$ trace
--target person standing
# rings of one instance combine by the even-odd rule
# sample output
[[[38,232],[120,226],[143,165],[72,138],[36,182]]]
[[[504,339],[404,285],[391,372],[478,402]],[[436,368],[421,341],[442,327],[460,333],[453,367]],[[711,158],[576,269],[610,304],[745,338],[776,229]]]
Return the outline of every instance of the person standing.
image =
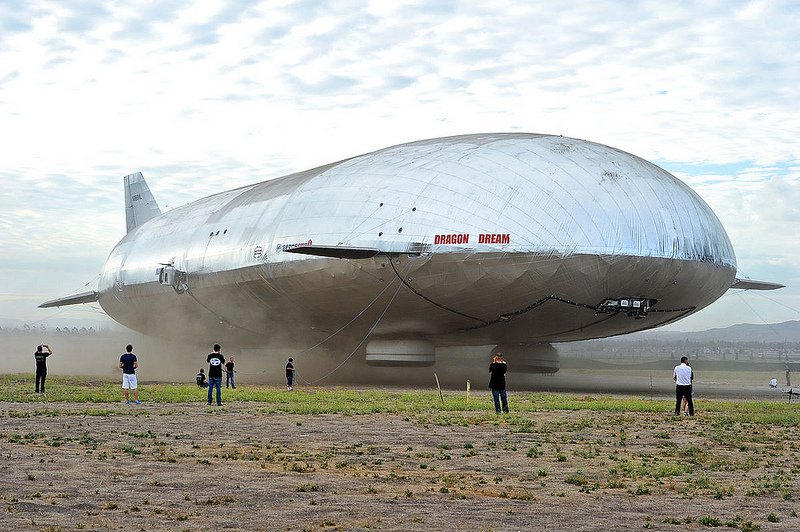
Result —
[[[221,396],[222,370],[226,358],[220,353],[221,347],[219,344],[215,344],[213,348],[213,352],[207,356],[207,362],[209,363],[208,382],[208,405],[212,405],[212,401],[214,388],[216,387],[217,405],[222,407]]]
[[[37,351],[34,353],[36,374],[35,377],[35,393],[45,393],[45,381],[47,374],[46,358],[53,354],[51,348],[45,344],[37,346]],[[47,349],[47,353],[43,352],[43,348]]]
[[[295,370],[293,364],[293,358],[289,358],[286,367],[287,391],[293,391],[293,386],[294,376]]]
[[[234,365],[234,359],[232,356],[225,365],[226,373],[226,388],[230,386],[232,389],[236,389],[234,382],[234,372],[235,374]]]
[[[129,397],[129,389],[132,389],[134,393],[135,404],[140,404],[138,397],[138,385],[135,371],[138,367],[138,361],[136,356],[133,352],[133,346],[129,343],[126,347],[126,353],[120,356],[119,367],[123,372],[122,388],[124,389],[124,395],[126,404],[130,404]]]
[[[682,399],[682,401],[681,408],[685,416],[689,416],[688,407],[688,402],[685,396]],[[692,369],[690,380],[693,385],[693,380],[694,376],[693,371]],[[694,393],[693,388],[690,395],[693,397]],[[688,366],[688,362],[687,360],[687,364]]]
[[[681,403],[684,397],[688,405],[689,416],[694,416],[694,409],[692,397],[692,380],[693,374],[692,369],[688,364],[688,357],[685,356],[681,358],[681,363],[673,369],[673,379],[676,383],[676,393],[675,415],[680,415]]]
[[[502,401],[502,410],[505,414],[509,412],[506,389],[506,380],[505,375],[507,370],[507,366],[502,353],[498,353],[494,355],[493,360],[489,367],[490,377],[489,387],[492,391],[496,413],[500,415],[501,409],[501,399]]]

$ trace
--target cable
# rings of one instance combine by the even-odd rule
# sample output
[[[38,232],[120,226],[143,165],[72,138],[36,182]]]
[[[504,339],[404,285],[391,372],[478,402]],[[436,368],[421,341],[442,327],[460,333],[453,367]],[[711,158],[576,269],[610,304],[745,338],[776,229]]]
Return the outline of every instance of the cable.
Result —
[[[367,339],[380,322],[387,311],[393,302],[403,285],[404,284],[399,284],[391,299],[381,314],[367,333],[359,343],[343,361],[332,370],[326,374],[310,383],[312,385],[328,377],[337,371],[354,355]],[[410,265],[413,261],[413,257],[409,263],[409,264]]]
[[[191,298],[195,301],[201,306],[210,312],[221,323],[228,325],[229,327],[239,329],[246,332],[257,335],[267,337],[265,334],[250,330],[244,327],[239,326],[232,323],[220,316],[213,310],[200,301],[192,292],[188,287],[185,289],[185,293],[189,294]]]
[[[780,334],[779,332],[772,327],[772,324],[767,323],[765,319],[759,314],[755,310],[742,296],[741,299],[745,304],[764,324],[768,326],[771,331],[778,337],[781,338],[781,337],[785,338],[785,336]],[[741,293],[737,294],[741,296]]]
[[[419,292],[412,286],[401,276],[399,274],[394,266],[392,259],[388,254],[383,253],[383,255],[387,257],[398,279],[415,294],[423,299],[436,306],[445,310],[469,319],[481,322],[485,326],[490,324],[490,323],[480,318],[474,317],[443,305],[432,300]]]
[[[79,312],[81,313],[86,311],[103,315],[104,316],[108,316],[102,309],[91,306],[98,303],[95,302],[91,303],[87,303],[81,306],[69,309],[65,306],[57,307],[58,310],[39,319],[26,322],[32,325],[44,322],[46,320],[53,320],[68,311],[73,312]]]
[[[775,304],[791,310],[796,313],[800,314],[800,310],[799,310],[788,305],[782,303],[761,293],[757,291],[754,294],[766,299],[771,302]],[[740,294],[745,291],[743,290],[737,293],[737,295],[741,295]]]
[[[347,323],[318,343],[295,356],[300,356],[312,350],[326,342],[338,334],[356,320],[374,304],[393,283],[389,283],[366,307]],[[233,324],[218,314],[202,302],[192,293],[191,289],[187,287],[184,292],[189,294],[198,304],[207,310],[222,323],[226,324],[230,327],[242,330],[249,333],[264,337],[269,337],[268,335]],[[247,373],[251,375],[263,373],[262,371],[257,373]]]
[[[369,304],[345,324],[325,338],[316,344],[292,356],[292,358],[297,358],[310,352],[331,339],[348,327],[359,318],[377,302],[389,288],[394,284],[393,280],[385,286]],[[327,377],[340,368],[353,355],[369,336],[381,320],[403,285],[399,284],[389,303],[381,314],[378,320],[370,329],[367,334],[345,360],[333,370],[324,376],[312,381],[305,381],[305,384],[312,384]],[[253,373],[242,373],[245,375],[257,375],[272,371],[266,369],[261,371]],[[407,269],[410,269],[413,262],[413,257],[407,265]]]
[[[600,319],[590,323],[570,330],[562,331],[548,335],[543,336],[542,338],[546,338],[551,336],[555,336],[563,334],[567,334],[572,332],[586,329],[604,322],[614,317],[616,314],[610,314]]]
[[[387,257],[398,279],[416,295],[436,306],[449,312],[480,322],[479,325],[456,330],[456,332],[467,332],[499,323],[506,323],[518,316],[536,308],[548,301],[553,300],[566,304],[598,312],[609,313],[609,318],[602,319],[574,330],[586,328],[603,322],[625,310],[609,311],[600,310],[599,305],[591,305],[575,302],[553,295],[547,296],[540,299],[532,304],[510,313],[505,313],[490,321],[475,317],[451,308],[432,300],[418,291],[405,280],[397,271],[389,254],[382,253]],[[648,312],[659,313],[681,313],[677,316],[669,319],[666,323],[679,319],[686,314],[695,310],[697,306],[691,306],[678,309],[652,309]]]
[[[506,323],[520,315],[528,312],[540,306],[546,302],[553,300],[566,304],[598,312],[609,313],[610,317],[626,311],[621,310],[611,311],[602,311],[599,307],[571,301],[554,295],[550,295],[542,298],[534,303],[513,312],[500,315],[495,319],[476,326],[460,329],[456,332],[464,332],[473,330],[498,323]],[[649,312],[669,313],[676,312],[689,312],[695,310],[695,306],[678,309],[666,309],[650,310]],[[590,326],[605,321],[604,319],[587,326]]]

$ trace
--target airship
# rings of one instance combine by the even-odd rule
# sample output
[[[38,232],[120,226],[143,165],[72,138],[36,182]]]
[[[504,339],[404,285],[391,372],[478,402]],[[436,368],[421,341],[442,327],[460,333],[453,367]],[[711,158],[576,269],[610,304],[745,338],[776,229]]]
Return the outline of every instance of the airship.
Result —
[[[445,347],[482,346],[505,353],[516,371],[553,373],[560,368],[555,343],[607,337],[653,328],[679,320],[713,303],[729,289],[775,289],[783,285],[737,278],[736,254],[724,228],[709,206],[687,185],[663,169],[637,156],[594,142],[546,134],[498,133],[464,135],[404,143],[309,170],[215,194],[162,213],[141,173],[124,176],[127,235],[111,250],[95,290],[44,302],[40,308],[96,302],[116,321],[143,334],[181,341],[219,342],[255,350],[277,345],[308,349],[332,340],[360,352],[367,364],[382,366],[431,366]]]

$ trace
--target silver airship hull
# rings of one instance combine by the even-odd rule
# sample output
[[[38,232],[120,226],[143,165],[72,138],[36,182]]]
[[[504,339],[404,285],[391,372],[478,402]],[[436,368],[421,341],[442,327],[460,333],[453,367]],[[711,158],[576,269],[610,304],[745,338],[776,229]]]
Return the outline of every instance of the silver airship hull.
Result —
[[[375,363],[408,362],[404,349],[424,364],[432,359],[424,353],[440,346],[492,344],[522,346],[605,337],[651,328],[677,320],[712,303],[730,287],[736,276],[735,253],[720,221],[697,194],[665,170],[630,154],[600,144],[556,136],[528,134],[485,134],[453,137],[403,144],[304,172],[217,194],[160,215],[154,200],[129,226],[129,232],[108,257],[97,292],[100,305],[112,318],[135,330],[167,338],[225,342],[242,346],[295,345],[302,348],[331,337],[357,344],[369,335]],[[380,354],[393,342],[399,342],[395,358]]]
[[[396,255],[365,260],[317,259],[309,270],[296,266],[282,275],[268,267],[255,267],[221,273],[190,276],[192,294],[178,299],[157,283],[125,285],[121,290],[103,292],[99,301],[108,314],[133,329],[168,338],[221,338],[240,345],[256,346],[271,343],[298,343],[299,337],[314,340],[330,335],[366,308],[368,312],[350,326],[349,335],[360,336],[382,315],[372,334],[378,337],[425,337],[438,346],[536,342],[564,342],[624,334],[659,326],[680,319],[713,302],[732,283],[735,273],[727,266],[670,259],[580,255],[558,259],[529,255],[459,256],[455,254],[449,257]],[[621,312],[603,312],[597,307],[612,294],[658,301],[641,320]],[[404,286],[396,294],[399,273],[424,299]],[[450,259],[460,263],[456,273]],[[397,274],[387,264],[394,260]]]

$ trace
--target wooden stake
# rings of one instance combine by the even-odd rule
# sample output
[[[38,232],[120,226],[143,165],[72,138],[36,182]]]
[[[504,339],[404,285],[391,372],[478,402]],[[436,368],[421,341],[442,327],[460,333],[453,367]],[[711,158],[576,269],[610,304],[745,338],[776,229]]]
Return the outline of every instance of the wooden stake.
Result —
[[[437,387],[439,391],[442,404],[444,404],[444,401],[442,392],[438,377],[436,373],[434,373],[434,376],[436,381]]]

